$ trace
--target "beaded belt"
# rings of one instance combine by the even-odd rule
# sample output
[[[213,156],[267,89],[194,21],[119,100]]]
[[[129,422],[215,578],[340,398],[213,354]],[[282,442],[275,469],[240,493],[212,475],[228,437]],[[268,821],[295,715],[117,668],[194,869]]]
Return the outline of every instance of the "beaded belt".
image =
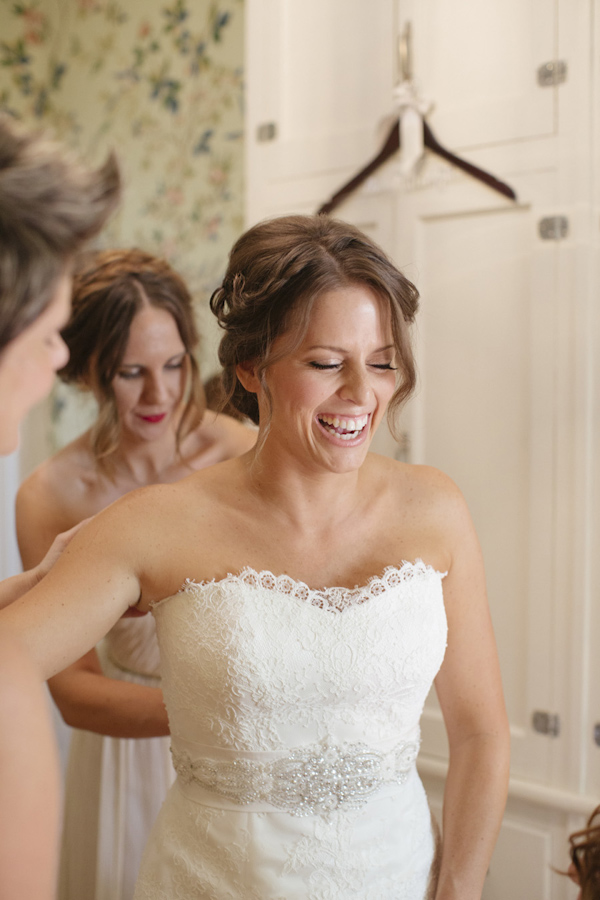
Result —
[[[339,809],[359,809],[385,784],[402,784],[407,780],[417,758],[419,742],[402,742],[387,752],[379,752],[361,743],[347,743],[339,745],[315,744],[293,750],[287,756],[265,761],[237,757],[231,760],[216,759],[204,757],[194,758],[187,752],[172,748],[173,764],[183,785],[195,785],[237,805],[266,804],[297,816],[313,815]]]

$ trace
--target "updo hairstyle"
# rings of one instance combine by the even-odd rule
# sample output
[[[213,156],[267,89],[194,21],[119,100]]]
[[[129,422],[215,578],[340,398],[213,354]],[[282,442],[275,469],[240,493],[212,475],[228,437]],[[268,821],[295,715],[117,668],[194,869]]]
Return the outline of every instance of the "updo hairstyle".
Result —
[[[204,410],[204,394],[194,353],[199,340],[194,318],[192,300],[184,281],[165,260],[150,255],[138,249],[105,251],[89,254],[76,271],[73,282],[72,314],[61,334],[70,351],[69,361],[58,374],[62,380],[93,391],[99,403],[99,413],[92,430],[92,447],[97,460],[104,460],[117,449],[120,438],[120,426],[112,383],[122,363],[129,338],[131,323],[146,302],[169,313],[174,319],[187,354],[189,375],[185,403],[177,432],[177,449],[182,439],[200,423]]]
[[[398,370],[398,383],[388,408],[388,421],[393,434],[394,415],[413,390],[416,382],[415,366],[408,330],[418,307],[418,290],[398,270],[380,248],[354,226],[322,215],[312,216],[287,216],[259,223],[240,237],[232,249],[224,281],[211,297],[210,306],[224,332],[219,350],[225,396],[239,412],[258,424],[259,414],[257,396],[243,387],[236,375],[236,366],[252,361],[269,402],[270,396],[264,380],[267,367],[300,345],[307,330],[313,305],[323,293],[355,286],[366,286],[389,306]],[[288,332],[293,342],[274,354],[273,347],[275,340]]]

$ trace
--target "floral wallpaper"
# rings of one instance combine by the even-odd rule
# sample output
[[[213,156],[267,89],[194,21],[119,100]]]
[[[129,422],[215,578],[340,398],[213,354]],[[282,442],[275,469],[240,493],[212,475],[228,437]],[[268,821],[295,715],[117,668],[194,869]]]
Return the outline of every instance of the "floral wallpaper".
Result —
[[[202,367],[205,374],[216,368],[217,331],[207,307],[207,299],[222,275],[229,249],[243,227],[243,0],[33,0],[26,2],[0,0],[0,106],[28,124],[46,126],[91,162],[100,162],[110,148],[117,150],[124,174],[125,197],[120,211],[100,239],[101,246],[136,246],[166,257],[186,279],[197,301],[199,324],[204,334]],[[62,385],[54,392],[53,445],[59,445],[86,427],[94,410]]]

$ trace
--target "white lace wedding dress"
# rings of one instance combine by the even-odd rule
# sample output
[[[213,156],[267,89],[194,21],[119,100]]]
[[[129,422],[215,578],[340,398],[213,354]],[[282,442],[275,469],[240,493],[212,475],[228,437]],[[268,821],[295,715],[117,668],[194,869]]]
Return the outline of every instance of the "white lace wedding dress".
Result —
[[[436,848],[427,800],[415,767],[423,703],[444,656],[447,628],[442,595],[442,575],[419,561],[388,569],[364,588],[314,590],[285,576],[250,570],[206,584],[189,583],[177,594],[154,605],[162,663],[163,687],[171,724],[173,757],[178,776],[160,813],[146,848],[135,900],[422,900],[426,897]]]
[[[175,775],[171,762],[168,737],[144,739],[121,739],[73,729],[65,788],[65,803],[59,879],[58,900],[132,900],[143,851],[152,826]],[[153,616],[120,619],[97,648],[103,671],[109,677],[152,686],[160,686],[158,647]]]

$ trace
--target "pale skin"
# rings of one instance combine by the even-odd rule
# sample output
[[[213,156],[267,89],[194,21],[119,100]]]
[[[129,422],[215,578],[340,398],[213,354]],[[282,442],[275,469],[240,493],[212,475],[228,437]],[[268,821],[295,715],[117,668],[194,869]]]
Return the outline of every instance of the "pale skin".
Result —
[[[389,312],[366,287],[352,286],[318,298],[301,345],[267,369],[266,378],[273,402],[269,418],[267,399],[251,361],[237,372],[244,386],[257,394],[261,416],[258,450],[174,482],[130,493],[82,528],[43,582],[1,615],[20,633],[47,676],[54,674],[95,643],[128,608],[147,610],[153,602],[176,593],[185,580],[219,579],[246,566],[289,575],[315,588],[334,585],[353,587],[384,571],[384,567],[419,558],[445,573],[444,597],[449,629],[448,650],[435,683],[450,742],[450,767],[445,794],[441,872],[436,900],[478,900],[504,808],[508,775],[509,737],[480,549],[464,500],[455,485],[436,469],[400,463],[368,453],[371,439],[397,383]],[[348,441],[334,433],[336,417],[357,435]]]
[[[58,853],[58,824],[59,790],[58,763],[52,724],[50,720],[47,695],[39,676],[26,650],[7,632],[0,635],[0,719],[3,723],[0,741],[0,811],[0,896],[5,900],[45,900],[55,896]]]
[[[21,640],[8,629],[2,628],[0,636],[0,759],[0,896],[5,900],[50,900],[55,894],[59,821],[59,776],[57,756],[47,700],[36,664]],[[26,412],[49,391],[56,370],[66,363],[68,352],[59,334],[69,315],[71,278],[70,267],[66,266],[56,285],[51,302],[34,321],[6,346],[0,355],[0,397],[3,413],[0,429],[0,455],[8,454],[17,448],[19,437],[19,425]],[[60,536],[36,568],[0,582],[0,607],[9,604],[41,580],[74,533]]]
[[[49,392],[56,370],[67,362],[68,352],[59,332],[67,321],[70,309],[71,275],[68,267],[58,281],[53,300],[34,321],[31,325],[19,334],[4,350],[0,358],[0,397],[2,401],[2,425],[0,429],[0,455],[6,455],[16,450],[19,440],[19,426],[26,413]],[[53,545],[51,540],[37,559],[28,566],[24,572],[0,582],[0,608],[10,603],[37,584],[50,568],[74,532],[59,537]],[[58,531],[51,538],[57,538]]]
[[[178,453],[175,441],[187,371],[186,351],[171,313],[146,303],[133,320],[125,353],[113,384],[121,426],[121,441],[108,470],[99,465],[93,453],[89,430],[39,467],[21,486],[17,499],[17,534],[24,567],[36,565],[57,534],[94,515],[125,494],[143,485],[173,482],[197,470],[243,453],[253,446],[257,434],[232,418],[207,411],[200,425],[183,440]],[[161,689],[105,677],[95,649],[49,680],[50,691],[68,725],[114,737],[155,737],[170,733]]]

